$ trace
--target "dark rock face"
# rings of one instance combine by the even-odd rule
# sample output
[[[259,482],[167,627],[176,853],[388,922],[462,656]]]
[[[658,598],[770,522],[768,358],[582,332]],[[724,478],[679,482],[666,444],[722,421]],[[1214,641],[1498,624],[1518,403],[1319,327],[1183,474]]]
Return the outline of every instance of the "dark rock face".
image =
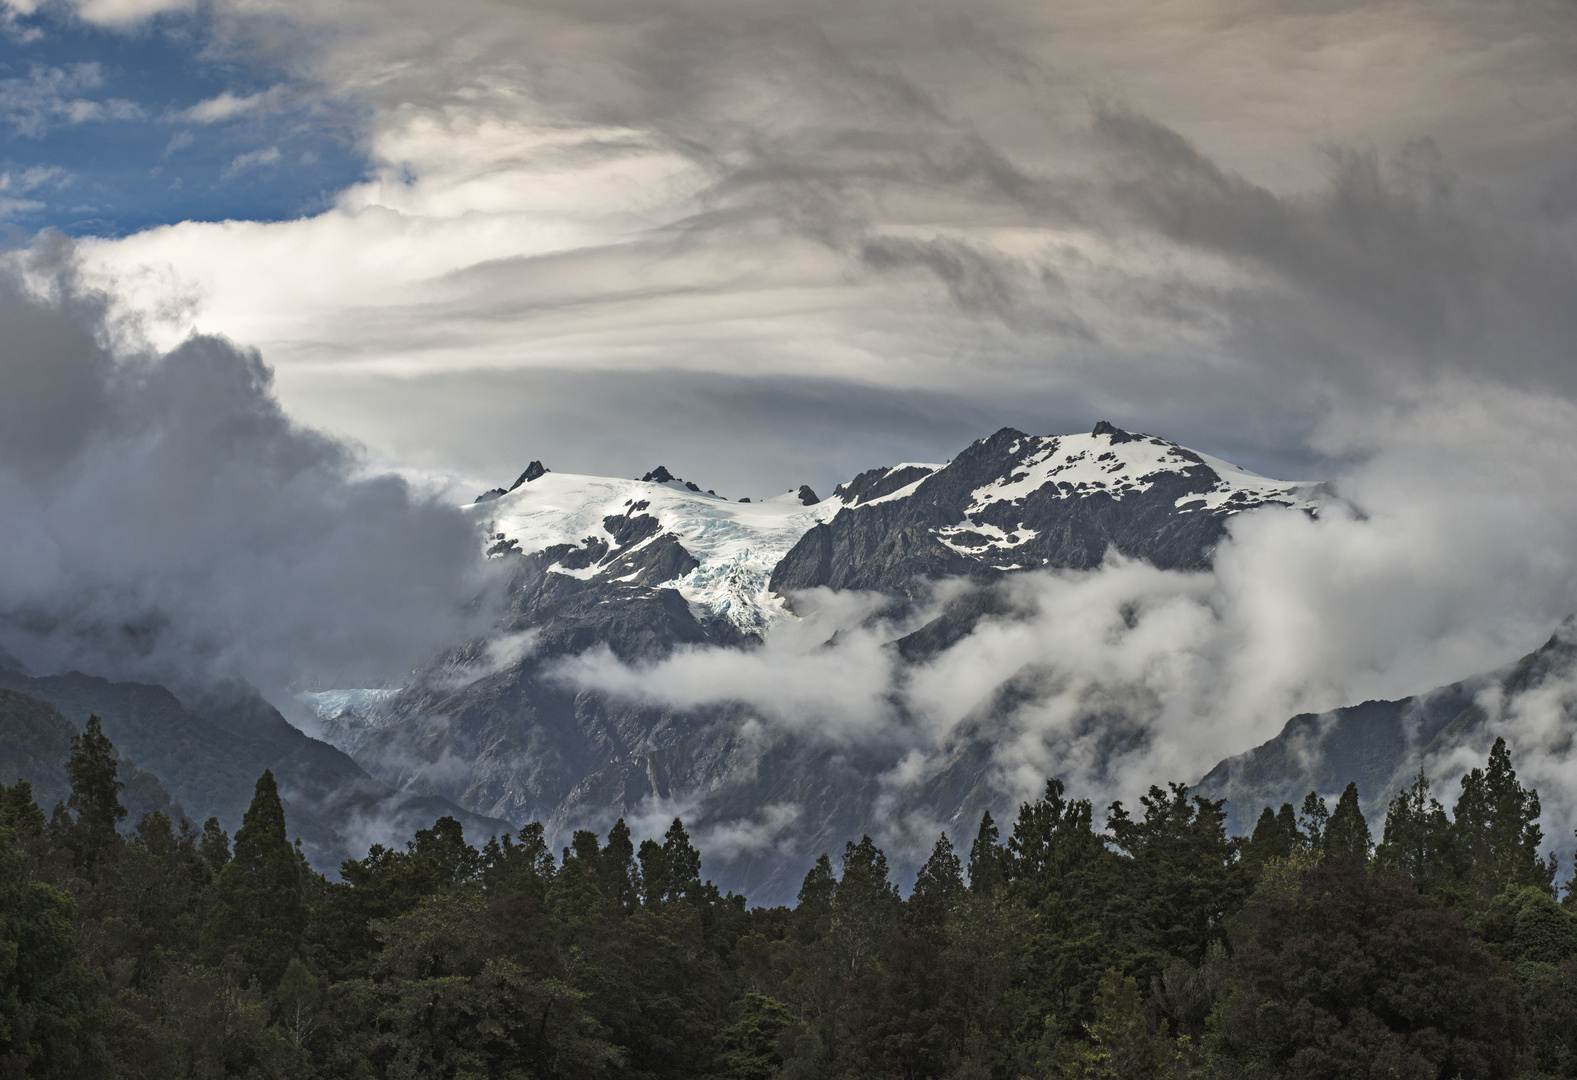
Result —
[[[559,674],[563,663],[598,664],[602,649],[640,675],[642,665],[694,646],[755,647],[760,639],[687,602],[673,584],[699,563],[638,497],[603,519],[597,534],[526,554],[496,535],[489,552],[509,566],[508,620],[498,636],[456,650],[336,739],[378,780],[522,823],[539,818],[552,829],[607,828],[616,817],[650,809],[650,799],[694,800],[705,813],[687,824],[758,819],[766,806],[797,808],[793,834],[705,874],[762,902],[790,901],[810,859],[875,826],[873,815],[912,813],[972,830],[983,809],[1001,812],[990,783],[995,723],[1036,689],[1030,684],[1000,687],[961,728],[939,771],[900,806],[885,805],[880,777],[893,766],[883,753],[775,732],[763,742],[757,717],[743,704],[668,709],[593,690],[579,690]],[[974,444],[945,466],[914,465],[868,470],[835,491],[836,516],[806,532],[773,572],[770,587],[781,595],[812,586],[883,591],[900,607],[930,581],[962,577],[981,586],[961,591],[934,620],[888,645],[903,663],[922,663],[953,647],[986,620],[1014,618],[999,580],[1019,568],[1097,566],[1111,548],[1164,566],[1205,567],[1231,513],[1277,500],[1242,480],[1243,500],[1202,458],[1171,443],[1104,425],[1095,434],[1039,439],[1008,428]],[[659,466],[640,479],[696,489]],[[495,646],[511,634],[530,644],[501,659]],[[803,506],[820,504],[808,485],[794,494]],[[1129,738],[1130,730],[1113,723],[1111,739]]]
[[[539,478],[549,471],[540,461],[533,460],[524,471],[510,487],[508,491],[512,491],[524,484]]]
[[[1221,494],[1226,481],[1198,456],[1174,444],[1121,431],[1104,422],[1083,442],[1035,437],[1007,428],[972,445],[945,467],[926,475],[925,469],[871,470],[840,489],[841,497],[854,503],[831,521],[810,531],[774,570],[770,586],[781,595],[816,586],[908,594],[919,580],[959,576],[987,581],[1005,571],[1042,567],[1087,568],[1100,565],[1109,549],[1165,568],[1205,569],[1231,515],[1278,500],[1262,492],[1240,491],[1220,505],[1208,509],[1208,496]],[[1063,450],[1076,451],[1078,459],[1068,475],[1101,479],[1058,480],[1055,476],[1012,497],[994,497],[995,491],[1014,490]],[[1129,467],[1112,448],[1143,442],[1148,455],[1123,454],[1142,463]],[[905,498],[875,502],[919,480],[918,486]]]
[[[478,504],[495,500],[508,493],[502,488],[495,488],[478,496],[473,502]]]

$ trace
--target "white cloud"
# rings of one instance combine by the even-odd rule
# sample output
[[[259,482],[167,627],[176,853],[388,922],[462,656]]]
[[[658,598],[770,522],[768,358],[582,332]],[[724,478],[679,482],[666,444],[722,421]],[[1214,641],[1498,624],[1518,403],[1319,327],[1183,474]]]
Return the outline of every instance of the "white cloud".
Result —
[[[206,124],[230,120],[240,116],[250,115],[273,108],[285,96],[286,88],[282,85],[248,95],[238,96],[228,91],[202,101],[176,114],[177,118],[193,123]]]
[[[267,148],[243,153],[234,157],[221,173],[221,179],[230,180],[244,172],[277,164],[283,158],[277,146]]]
[[[396,422],[371,402],[373,381],[439,377],[481,411],[496,390],[479,372],[689,372],[749,380],[772,375],[954,396],[986,413],[1088,411],[1191,440],[1252,417],[1204,449],[1311,456],[1303,436],[1330,411],[1393,403],[1437,369],[1542,382],[1569,396],[1575,389],[1558,343],[1570,339],[1555,296],[1570,277],[1571,236],[1527,223],[1571,168],[1567,135],[1572,21],[1460,3],[1336,7],[1319,13],[1200,0],[1183,5],[926,1],[898,20],[882,6],[665,0],[634,13],[552,2],[336,3],[222,8],[238,44],[293,45],[291,94],[363,109],[371,178],[342,192],[332,211],[284,223],[183,223],[94,247],[106,278],[164,267],[205,303],[168,341],[198,326],[257,343],[279,368],[281,392],[302,413],[363,437],[387,455],[487,456],[501,474],[513,464],[499,429],[394,445],[422,416],[414,402]],[[743,412],[735,424],[750,467],[764,474],[790,450],[749,438],[759,427]],[[216,117],[263,104],[231,93],[197,106]],[[574,451],[577,439],[557,434],[530,456]],[[589,402],[573,430],[607,416]],[[1123,103],[1092,122],[1091,101]],[[1171,128],[1113,121],[1129,113]]]
[[[575,684],[671,707],[744,702],[769,730],[837,747],[857,745],[887,756],[880,822],[906,850],[934,839],[936,823],[907,797],[948,765],[961,741],[981,740],[991,749],[995,785],[1006,805],[1038,794],[1047,776],[1064,776],[1077,796],[1132,800],[1154,782],[1195,780],[1218,761],[1274,736],[1289,717],[1371,699],[1404,697],[1498,666],[1536,647],[1577,604],[1577,493],[1565,479],[1577,472],[1577,409],[1567,403],[1479,386],[1445,385],[1371,427],[1323,432],[1334,450],[1369,450],[1374,456],[1337,479],[1342,499],[1316,521],[1296,511],[1268,510],[1236,518],[1211,572],[1183,574],[1113,557],[1099,571],[1019,573],[1000,586],[1014,614],[984,621],[967,638],[919,668],[900,668],[882,646],[907,628],[870,619],[870,609],[842,598],[753,652],[692,648],[656,664],[628,668],[596,653],[561,669]],[[1573,758],[1569,687],[1554,687],[1554,704],[1528,699],[1508,722],[1522,723],[1520,768],[1544,785],[1558,821],[1577,817],[1566,774]]]
[[[98,63],[81,63],[62,67],[34,67],[27,78],[16,77],[0,80],[0,118],[11,125],[23,137],[40,137],[54,120],[73,124],[95,121],[139,119],[144,115],[139,105],[122,99],[93,100],[70,96],[102,86],[103,76]]]

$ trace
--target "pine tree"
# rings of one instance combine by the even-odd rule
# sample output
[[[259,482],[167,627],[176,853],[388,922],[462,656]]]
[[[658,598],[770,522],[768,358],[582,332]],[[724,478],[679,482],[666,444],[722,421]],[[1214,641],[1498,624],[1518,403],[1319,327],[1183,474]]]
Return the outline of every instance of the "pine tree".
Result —
[[[231,859],[231,851],[229,839],[216,817],[210,817],[204,824],[199,849],[200,856],[216,876]]]
[[[1002,849],[998,844],[999,832],[988,809],[983,815],[977,834],[970,850],[968,865],[969,889],[978,894],[988,894],[1003,882]]]
[[[806,874],[797,897],[797,908],[814,914],[828,910],[835,899],[838,883],[832,869],[829,856],[823,852]]]
[[[257,782],[254,797],[235,838],[234,856],[219,874],[215,905],[202,929],[203,962],[217,966],[228,954],[240,958],[268,991],[272,990],[299,949],[307,915],[302,896],[302,860],[287,838],[284,812],[271,771],[266,770]]]
[[[649,908],[656,908],[665,903],[672,890],[672,877],[663,845],[648,837],[642,841],[639,847],[637,857],[640,867],[641,894],[643,905]]]
[[[607,843],[600,853],[600,868],[603,892],[619,909],[627,913],[633,912],[639,904],[639,872],[635,859],[635,850],[628,826],[621,816],[610,830]]]
[[[72,853],[74,864],[83,871],[91,871],[119,844],[118,827],[128,814],[118,796],[124,785],[118,778],[117,756],[109,739],[103,735],[99,717],[90,714],[83,734],[72,736],[70,757],[66,768],[72,791],[65,806],[77,816],[65,829],[64,843]]]
[[[1324,800],[1315,791],[1310,791],[1303,801],[1298,820],[1298,832],[1306,849],[1316,855],[1323,851],[1325,830],[1330,817],[1330,813]]]
[[[1271,859],[1289,857],[1295,845],[1295,837],[1289,834],[1278,814],[1267,806],[1263,810],[1249,839],[1242,849],[1241,861],[1245,868],[1256,874]],[[1290,816],[1291,804],[1283,804],[1283,808]]]
[[[1322,856],[1327,859],[1349,858],[1367,862],[1372,845],[1371,835],[1359,805],[1358,793],[1355,782],[1349,782],[1338,801],[1337,806],[1324,831],[1322,847]]]
[[[664,859],[670,878],[670,899],[677,900],[683,897],[699,899],[702,894],[700,874],[701,870],[701,857],[699,851],[693,846],[681,820],[677,816],[665,834],[663,846]]]
[[[1396,870],[1406,875],[1424,892],[1431,893],[1445,886],[1458,876],[1454,829],[1441,804],[1433,797],[1427,776],[1421,767],[1412,783],[1394,797],[1389,805],[1381,842],[1374,853],[1377,868]]]
[[[1474,769],[1462,778],[1462,792],[1454,809],[1455,838],[1471,868],[1472,881],[1482,897],[1494,896],[1508,887],[1534,886],[1553,893],[1554,863],[1539,858],[1538,849],[1542,841],[1542,831],[1536,822],[1542,812],[1537,792],[1522,787],[1511,765],[1509,753],[1503,738],[1495,739],[1485,770]]]
[[[929,858],[919,872],[909,902],[911,908],[922,922],[940,924],[955,910],[959,899],[965,890],[960,861],[949,837],[943,832],[939,837]]]

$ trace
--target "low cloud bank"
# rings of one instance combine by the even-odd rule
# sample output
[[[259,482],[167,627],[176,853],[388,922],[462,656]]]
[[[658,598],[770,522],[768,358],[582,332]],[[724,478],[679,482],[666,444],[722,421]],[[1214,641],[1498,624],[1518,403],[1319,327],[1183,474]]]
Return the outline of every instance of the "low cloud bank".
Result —
[[[1537,647],[1577,604],[1577,490],[1565,479],[1577,474],[1577,409],[1561,401],[1468,384],[1443,384],[1369,426],[1321,431],[1325,449],[1365,460],[1335,480],[1336,496],[1316,521],[1295,511],[1267,510],[1237,517],[1209,573],[1164,571],[1113,556],[1098,571],[1018,573],[996,585],[1010,613],[986,619],[953,648],[918,665],[902,665],[888,643],[938,613],[956,582],[900,622],[883,615],[873,599],[813,594],[807,619],[781,627],[758,651],[688,648],[658,663],[628,666],[599,651],[564,663],[558,676],[581,687],[676,708],[742,702],[756,714],[756,739],[797,738],[882,751],[890,763],[880,806],[888,839],[909,846],[933,826],[908,798],[947,765],[959,744],[976,739],[991,746],[991,783],[1005,806],[1036,796],[1048,775],[1063,776],[1077,795],[1131,801],[1151,783],[1195,780],[1219,760],[1273,737],[1290,716],[1376,698],[1398,698],[1499,666]],[[1508,708],[1502,723],[1526,776],[1540,787],[1558,844],[1577,820],[1577,757],[1572,750],[1574,688],[1551,687]]]
[[[474,531],[458,511],[419,493],[397,476],[364,476],[354,447],[290,421],[272,394],[272,372],[257,352],[216,337],[195,337],[164,353],[142,345],[137,325],[107,319],[107,299],[80,284],[71,245],[49,236],[0,260],[0,505],[0,646],[40,672],[76,668],[98,674],[185,683],[244,678],[282,702],[284,686],[317,679],[336,685],[380,685],[470,632],[477,616],[465,608],[483,589]]]

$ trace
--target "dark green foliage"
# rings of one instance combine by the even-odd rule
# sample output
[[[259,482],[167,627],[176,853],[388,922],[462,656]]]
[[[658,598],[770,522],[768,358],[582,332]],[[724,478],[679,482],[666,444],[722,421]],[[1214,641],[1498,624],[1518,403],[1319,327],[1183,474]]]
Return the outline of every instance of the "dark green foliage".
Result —
[[[787,1006],[775,999],[747,991],[733,1006],[734,1022],[719,1033],[716,1059],[717,1075],[734,1080],[768,1080],[784,1061],[779,1047],[785,1032],[801,1026],[801,1022]]]
[[[1167,957],[1198,967],[1211,943],[1225,940],[1225,917],[1241,905],[1249,890],[1248,874],[1236,859],[1238,843],[1225,834],[1223,802],[1189,797],[1187,787],[1173,783],[1166,792],[1154,787],[1141,800],[1146,815],[1133,821],[1119,804],[1113,804],[1108,825],[1119,849],[1129,856],[1113,879],[1116,885],[1110,910],[1126,932],[1133,952],[1129,965],[1148,977],[1158,974]]]
[[[83,734],[72,736],[67,771],[71,792],[65,807],[76,816],[68,821],[62,817],[60,822],[64,842],[79,869],[91,872],[116,845],[118,825],[128,814],[119,797],[123,784],[118,778],[117,760],[110,741],[103,735],[99,719],[95,714],[89,717]]]
[[[1322,852],[1324,845],[1325,830],[1330,818],[1330,813],[1324,800],[1315,792],[1311,791],[1306,796],[1301,807],[1297,824],[1304,848],[1315,853]]]
[[[216,817],[210,817],[204,824],[199,850],[201,857],[213,873],[217,875],[229,861],[231,857],[229,838]]]
[[[1528,1077],[1577,1076],[1577,915],[1555,903],[1540,878],[1484,896],[1487,878],[1452,853],[1466,846],[1421,779],[1397,797],[1371,872],[1352,785],[1329,815],[1312,795],[1300,825],[1290,805],[1264,813],[1248,842],[1226,836],[1222,805],[1178,785],[1149,789],[1137,817],[1113,803],[1106,832],[1096,832],[1091,805],[1049,780],[1042,798],[1022,806],[1005,846],[987,816],[972,847],[970,888],[950,837],[939,836],[905,901],[883,850],[869,835],[844,845],[839,875],[825,854],[806,873],[797,908],[753,909],[701,879],[701,858],[680,821],[638,847],[627,826],[576,832],[557,867],[539,822],[473,848],[454,817],[441,817],[398,850],[375,847],[330,882],[306,869],[270,774],[263,775],[233,849],[216,820],[203,829],[158,808],[139,814],[134,831],[71,832],[104,808],[117,757],[107,744],[84,750],[79,808],[46,825],[26,783],[0,788],[0,1075],[106,1078],[461,1078],[1040,1080]],[[1478,775],[1462,824],[1509,878],[1527,874],[1531,799],[1500,759]],[[99,838],[91,860],[78,858],[83,835]]]
[[[1355,859],[1325,861],[1296,880],[1263,887],[1244,913],[1233,936],[1232,991],[1220,1009],[1217,1036],[1219,1053],[1255,1077],[1494,1078],[1512,1075],[1523,1033],[1516,989],[1508,968],[1472,940],[1462,916],[1435,908],[1401,876],[1371,876]]]
[[[910,901],[912,915],[921,921],[940,925],[956,910],[965,890],[960,862],[949,837],[945,833],[940,835],[929,858],[919,871]]]
[[[1367,824],[1359,807],[1359,800],[1356,783],[1349,782],[1338,801],[1337,806],[1326,827],[1322,845],[1322,856],[1327,859],[1355,859],[1361,862],[1368,860],[1372,846],[1372,840]]]
[[[1057,1071],[1060,1080],[1162,1080],[1173,1075],[1179,1049],[1164,1030],[1152,1032],[1143,1009],[1139,989],[1134,979],[1109,969],[1096,989],[1095,1019],[1085,1027],[1086,1038],[1068,1047]]]
[[[15,845],[15,833],[8,825],[0,824],[0,1075],[74,1078],[99,1065],[103,1050],[100,1034],[105,1020],[104,982],[85,970],[79,954],[73,901],[64,892],[40,881],[29,880],[26,857]]]
[[[1553,892],[1554,863],[1546,863],[1538,855],[1543,833],[1537,823],[1541,811],[1537,792],[1522,787],[1513,769],[1504,739],[1496,738],[1485,769],[1472,769],[1461,781],[1462,790],[1453,812],[1456,838],[1468,868],[1469,882],[1483,898],[1493,896],[1506,888],[1533,885]]]
[[[1389,805],[1381,842],[1375,850],[1376,867],[1398,871],[1405,875],[1426,893],[1436,893],[1460,875],[1459,849],[1452,826],[1442,806],[1432,795],[1428,778],[1421,768],[1412,784],[1398,794]]]
[[[287,837],[284,813],[272,774],[266,770],[257,782],[254,797],[235,839],[234,856],[218,875],[214,906],[202,930],[202,955],[205,962],[217,966],[229,955],[238,958],[261,982],[265,991],[272,990],[300,948],[308,916],[303,901],[303,864]]]
[[[1246,870],[1255,875],[1269,860],[1286,858],[1302,846],[1303,839],[1297,828],[1295,815],[1291,803],[1284,803],[1279,814],[1268,807],[1264,808],[1250,837],[1241,850],[1241,860]]]
[[[998,843],[999,831],[989,811],[985,811],[969,854],[968,867],[969,888],[975,893],[982,894],[991,893],[1003,880],[1003,851]]]
[[[607,843],[600,854],[600,877],[604,895],[620,910],[631,914],[640,904],[639,871],[635,859],[635,851],[630,831],[623,818],[619,818],[610,830]]]

